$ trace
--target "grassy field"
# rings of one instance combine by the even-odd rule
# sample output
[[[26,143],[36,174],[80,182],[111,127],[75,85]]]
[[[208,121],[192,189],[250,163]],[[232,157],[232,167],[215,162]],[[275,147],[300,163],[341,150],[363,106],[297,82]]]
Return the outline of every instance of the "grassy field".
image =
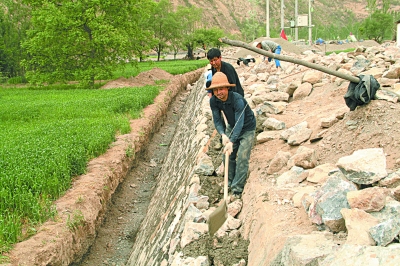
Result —
[[[350,49],[341,50],[326,52],[325,55],[329,55],[333,53],[338,54],[342,52],[346,53],[351,52],[352,52],[356,49],[354,48],[348,48]]]
[[[173,75],[181,74],[185,73],[204,67],[209,63],[208,60],[168,60],[164,61],[146,61],[131,65],[127,65],[118,70],[114,72],[114,78],[123,77],[128,78],[132,76],[135,77],[141,72],[146,71],[152,69],[156,67],[164,70]]]
[[[42,87],[0,87],[0,137],[1,141],[0,152],[0,254],[10,249],[12,245],[35,233],[35,229],[39,224],[56,215],[53,202],[65,193],[70,186],[73,177],[84,173],[89,160],[98,156],[105,152],[118,134],[124,134],[130,131],[129,120],[139,117],[144,107],[152,103],[163,87],[159,86],[149,86],[138,88],[121,88],[113,90],[79,89],[73,85],[55,85]],[[208,61],[179,61],[148,62],[140,63],[135,67],[130,66],[115,72],[115,77],[126,76],[135,76],[143,71],[158,67],[172,74],[182,74],[205,66]]]

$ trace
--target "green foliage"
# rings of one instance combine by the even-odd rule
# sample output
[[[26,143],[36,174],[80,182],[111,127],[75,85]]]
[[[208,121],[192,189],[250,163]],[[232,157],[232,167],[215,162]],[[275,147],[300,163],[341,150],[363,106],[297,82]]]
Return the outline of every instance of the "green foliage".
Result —
[[[241,29],[242,34],[245,40],[247,41],[251,41],[261,36],[265,36],[266,33],[265,24],[259,22],[259,21],[256,17],[255,13],[250,11],[250,17],[245,19],[242,23],[238,23]]]
[[[351,49],[338,50],[324,53],[326,54],[324,55],[328,55],[334,53],[338,54],[338,53],[342,52],[346,53],[355,51],[354,50],[354,48],[349,48]]]
[[[179,27],[179,22],[174,15],[172,3],[167,0],[162,0],[157,3],[155,8],[154,8],[150,17],[147,23],[149,27],[153,33],[153,44],[152,49],[157,52],[158,56],[158,62],[160,59],[160,55],[169,45],[168,43]]]
[[[10,258],[6,256],[0,255],[0,263],[4,264],[9,263],[10,263]],[[0,253],[2,252],[0,249]],[[0,245],[1,247],[1,242]]]
[[[202,28],[204,29],[198,29],[193,32],[193,40],[194,40],[196,44],[200,45],[200,47],[207,49],[207,47],[216,47],[221,44],[220,43],[219,38],[220,38],[224,37],[224,33],[220,28],[214,27],[212,27],[208,29]]]
[[[355,36],[359,36],[359,23],[352,23],[354,24],[344,27],[339,27],[338,25],[332,24],[328,26],[317,26],[313,28],[313,34],[314,40],[320,38],[324,39],[325,40],[344,40],[348,37],[350,33],[354,34]],[[306,39],[308,39],[308,28],[307,30],[299,31],[299,38]]]
[[[152,19],[151,14],[153,14],[157,3],[154,1],[144,1],[142,4],[143,11],[135,22],[138,26],[135,26],[141,30],[134,33],[130,34],[128,39],[130,48],[131,50],[137,59],[138,57],[140,61],[146,57],[146,53],[152,49],[156,42],[153,38],[154,33],[153,32],[150,25],[149,26],[149,21]],[[130,58],[128,55],[128,62]]]
[[[147,86],[139,88],[122,88],[111,90],[67,90],[63,89],[53,90],[47,88],[43,91],[37,87],[20,89],[14,88],[0,89],[0,122],[0,138],[2,142],[0,149],[0,216],[0,251],[5,251],[14,243],[25,237],[21,235],[21,228],[33,224],[42,223],[55,214],[53,202],[69,188],[72,177],[85,173],[87,162],[105,152],[114,140],[116,134],[124,134],[130,131],[129,119],[139,117],[140,113],[144,107],[152,103],[154,98],[159,92],[160,88],[156,86]],[[70,222],[74,225],[75,217]]]
[[[10,78],[7,80],[7,84],[20,84],[27,83],[27,81],[25,77],[22,76],[19,76]]]
[[[201,19],[202,14],[202,10],[193,6],[189,7],[178,6],[176,13],[176,17],[180,17],[180,26],[178,30],[177,34],[182,37],[182,42],[184,46],[187,50],[187,54],[189,59],[194,59],[193,52],[196,44],[196,40],[194,34],[194,33],[197,28],[196,26]]]
[[[130,1],[120,0],[108,1],[110,0],[54,1],[38,0],[32,3],[32,29],[28,31],[29,39],[24,42],[23,47],[28,51],[30,58],[21,62],[28,70],[26,77],[30,82],[35,84],[61,82],[76,80],[85,85],[93,86],[95,80],[111,78],[113,68],[122,60],[133,57],[130,36],[142,35],[142,30],[137,22],[148,15],[146,8],[150,0],[135,1],[135,5]]]
[[[84,215],[83,214],[81,210],[74,210],[73,214],[72,212],[72,218],[70,214],[68,214],[67,222],[66,224],[69,230],[73,231],[77,229],[79,227],[84,225],[85,223]]]
[[[130,158],[134,158],[135,156],[135,148],[130,145],[129,146],[126,150],[125,152],[126,156]]]
[[[364,21],[360,27],[360,35],[367,39],[372,39],[380,43],[385,39],[391,39],[392,31],[393,26],[394,28],[394,23],[392,15],[385,13],[378,10],[373,13],[366,19]]]
[[[11,77],[24,75],[24,71],[19,62],[26,56],[20,44],[26,37],[26,30],[30,27],[28,8],[20,3],[19,1],[6,0],[2,0],[0,4],[0,79],[4,79],[2,82],[8,78]]]

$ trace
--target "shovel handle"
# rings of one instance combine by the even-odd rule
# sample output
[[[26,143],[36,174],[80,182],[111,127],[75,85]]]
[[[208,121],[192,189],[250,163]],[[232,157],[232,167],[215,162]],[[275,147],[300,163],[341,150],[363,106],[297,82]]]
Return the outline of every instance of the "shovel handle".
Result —
[[[227,151],[225,154],[225,159],[224,176],[224,200],[226,201],[228,197],[228,175],[229,159],[229,155]]]

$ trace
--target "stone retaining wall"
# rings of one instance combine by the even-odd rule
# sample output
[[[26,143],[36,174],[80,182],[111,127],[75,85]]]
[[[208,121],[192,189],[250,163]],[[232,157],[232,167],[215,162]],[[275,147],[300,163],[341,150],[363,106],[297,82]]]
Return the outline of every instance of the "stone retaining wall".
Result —
[[[127,264],[133,266],[144,265],[148,266],[153,265],[159,265],[174,253],[174,247],[179,244],[180,233],[183,229],[185,218],[185,214],[190,204],[189,195],[189,191],[194,182],[195,172],[195,167],[198,163],[199,158],[203,153],[210,136],[203,132],[204,127],[200,127],[207,119],[202,112],[204,98],[206,94],[204,88],[204,82],[201,78],[191,89],[192,90],[185,105],[182,109],[183,111],[176,133],[172,142],[171,142],[169,154],[164,163],[158,178],[158,185],[155,191],[149,207],[148,212],[139,230],[131,256]]]

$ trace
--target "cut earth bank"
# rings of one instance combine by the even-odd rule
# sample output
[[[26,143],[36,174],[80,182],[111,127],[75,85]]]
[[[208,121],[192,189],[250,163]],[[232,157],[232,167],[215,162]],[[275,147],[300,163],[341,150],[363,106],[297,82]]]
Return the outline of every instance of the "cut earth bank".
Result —
[[[188,88],[190,92],[178,130],[158,179],[158,185],[127,265],[189,265],[190,261],[201,261],[208,265],[231,265],[245,261],[250,265],[336,265],[361,265],[372,257],[378,265],[390,265],[389,260],[399,260],[398,236],[398,214],[399,176],[397,172],[399,165],[399,108],[396,98],[381,95],[385,100],[376,100],[350,113],[343,99],[348,82],[295,65],[283,63],[286,72],[276,76],[273,63],[244,66],[238,66],[231,62],[236,67],[245,89],[247,98],[258,116],[259,123],[257,141],[252,153],[250,174],[242,200],[237,200],[230,204],[229,212],[234,215],[212,241],[206,241],[207,227],[200,218],[211,210],[203,211],[219,201],[222,178],[215,175],[214,170],[220,173],[216,144],[202,78]],[[93,187],[100,180],[96,179],[84,182],[78,178],[71,192],[82,184],[81,190],[69,198],[69,205],[58,205],[62,226],[54,230],[56,222],[46,223],[35,237],[18,245],[11,253],[19,265],[67,265],[84,252],[93,237],[105,204],[113,190],[104,192],[103,186]],[[398,49],[391,45],[365,49],[355,56],[351,53],[325,57],[314,53],[292,54],[287,49],[285,54],[357,74],[363,71],[373,71],[383,87],[394,88],[398,77]],[[100,179],[112,184],[114,190],[128,166],[126,138],[117,152],[111,157],[103,156],[91,169],[97,168],[102,174]],[[85,225],[68,236],[65,223],[67,214],[79,209],[84,213]],[[149,138],[157,119],[149,125],[136,132],[129,139]],[[248,257],[244,257],[234,248],[241,248],[239,235],[249,240]],[[352,153],[359,150],[362,154],[357,156],[358,165],[349,165]],[[234,48],[223,50],[223,55],[232,57],[241,52]],[[225,245],[231,248],[219,257],[210,251],[222,249]],[[79,205],[77,198],[82,195],[87,195],[85,206]],[[363,69],[356,67],[361,60],[364,64]],[[306,121],[304,126],[292,127]],[[341,174],[353,173],[347,176],[337,176]],[[336,182],[333,188],[329,182]],[[386,224],[389,228],[380,230]],[[349,210],[341,213],[341,208]],[[141,123],[133,122],[136,127]],[[231,263],[224,263],[227,258]]]

